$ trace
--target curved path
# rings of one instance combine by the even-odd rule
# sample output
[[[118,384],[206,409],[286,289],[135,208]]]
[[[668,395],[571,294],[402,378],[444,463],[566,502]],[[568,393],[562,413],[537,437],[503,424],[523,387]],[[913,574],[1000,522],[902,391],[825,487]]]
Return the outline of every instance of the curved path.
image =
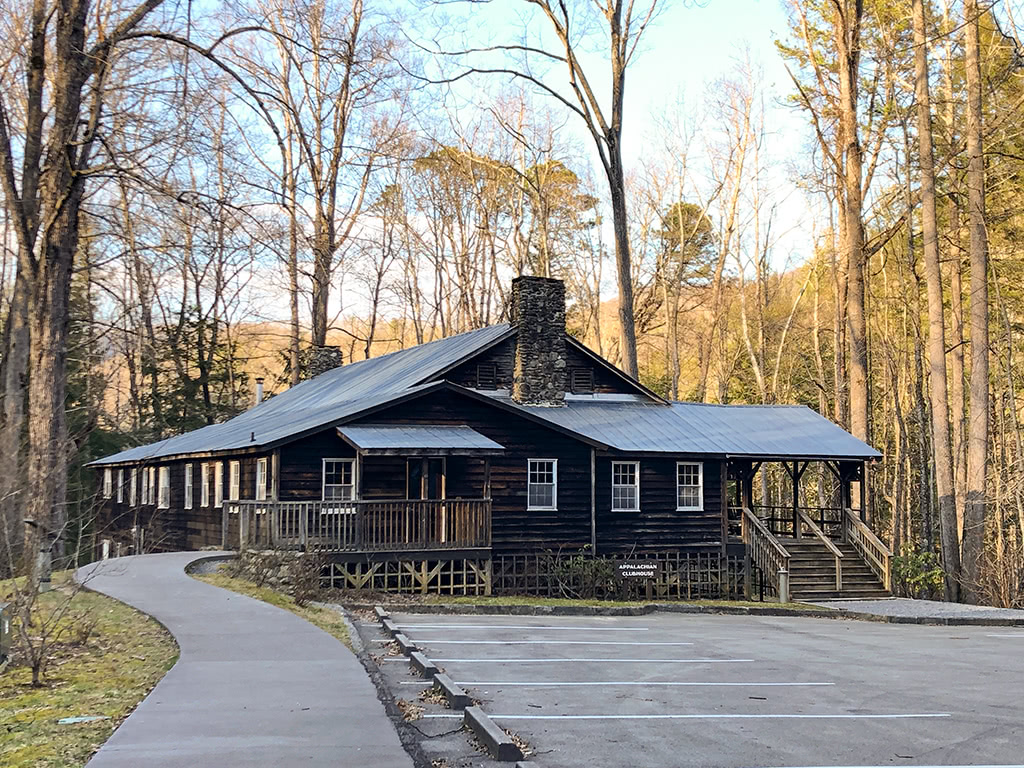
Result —
[[[181,648],[178,662],[89,762],[89,768],[212,766],[224,767],[369,766],[376,768],[411,768],[412,764],[359,659],[333,637],[291,613],[256,600],[193,579],[184,572],[185,565],[212,553],[170,553],[120,558],[82,567],[75,575],[86,587],[118,599],[154,617],[169,629]]]

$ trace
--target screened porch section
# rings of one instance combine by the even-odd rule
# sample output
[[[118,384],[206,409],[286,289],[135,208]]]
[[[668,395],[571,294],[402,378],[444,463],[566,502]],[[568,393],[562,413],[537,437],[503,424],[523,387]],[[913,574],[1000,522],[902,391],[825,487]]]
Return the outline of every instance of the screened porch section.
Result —
[[[323,457],[321,492],[319,499],[256,501],[224,501],[225,546],[288,549],[325,552],[392,553],[485,549],[491,546],[490,458],[504,452],[504,447],[466,426],[440,425],[359,425],[338,428],[338,435],[354,449],[354,457]]]

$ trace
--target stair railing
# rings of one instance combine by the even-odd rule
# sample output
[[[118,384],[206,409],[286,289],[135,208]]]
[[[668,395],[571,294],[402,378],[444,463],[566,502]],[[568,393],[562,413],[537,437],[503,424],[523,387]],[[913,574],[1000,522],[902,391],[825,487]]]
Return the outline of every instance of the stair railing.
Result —
[[[842,562],[844,555],[839,549],[824,533],[821,529],[802,508],[799,512],[800,521],[809,528],[812,534],[822,542],[834,557],[835,565],[835,588],[836,592],[841,592],[842,588]]]
[[[780,602],[785,603],[790,602],[789,588],[790,554],[750,508],[744,507],[742,519],[742,537],[750,559],[774,585]]]
[[[850,508],[845,509],[843,532],[845,540],[855,548],[882,583],[886,591],[891,592],[891,566],[892,552]]]

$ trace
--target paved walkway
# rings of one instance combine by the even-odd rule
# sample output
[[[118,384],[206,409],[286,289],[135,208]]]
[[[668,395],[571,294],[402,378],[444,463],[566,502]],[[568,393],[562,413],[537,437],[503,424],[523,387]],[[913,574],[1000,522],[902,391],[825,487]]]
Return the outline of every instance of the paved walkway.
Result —
[[[292,766],[373,766],[377,768],[411,768],[412,764],[365,671],[355,656],[333,637],[291,613],[256,600],[197,581],[183,572],[187,563],[212,553],[172,553],[121,558],[87,566],[75,574],[87,586],[135,607],[162,622],[175,637],[181,649],[179,661],[91,760],[88,768],[211,766],[249,768]]]
[[[841,610],[912,619],[959,620],[973,621],[981,620],[1019,621],[1024,623],[1024,610],[1019,610],[927,600],[919,600],[904,598],[894,598],[877,600],[844,600],[818,602],[817,605]]]

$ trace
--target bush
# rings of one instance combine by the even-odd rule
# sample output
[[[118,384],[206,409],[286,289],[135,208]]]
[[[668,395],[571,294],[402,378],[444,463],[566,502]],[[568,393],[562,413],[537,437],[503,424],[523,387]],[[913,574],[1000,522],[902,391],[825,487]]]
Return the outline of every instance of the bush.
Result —
[[[901,596],[922,599],[941,599],[944,593],[944,573],[934,552],[923,551],[916,547],[904,548],[902,553],[894,557],[892,563],[892,575],[894,591]]]
[[[615,564],[612,560],[592,556],[587,547],[567,558],[554,555],[554,574],[559,590],[564,597],[575,599],[606,599],[617,596],[623,588],[617,577]]]

